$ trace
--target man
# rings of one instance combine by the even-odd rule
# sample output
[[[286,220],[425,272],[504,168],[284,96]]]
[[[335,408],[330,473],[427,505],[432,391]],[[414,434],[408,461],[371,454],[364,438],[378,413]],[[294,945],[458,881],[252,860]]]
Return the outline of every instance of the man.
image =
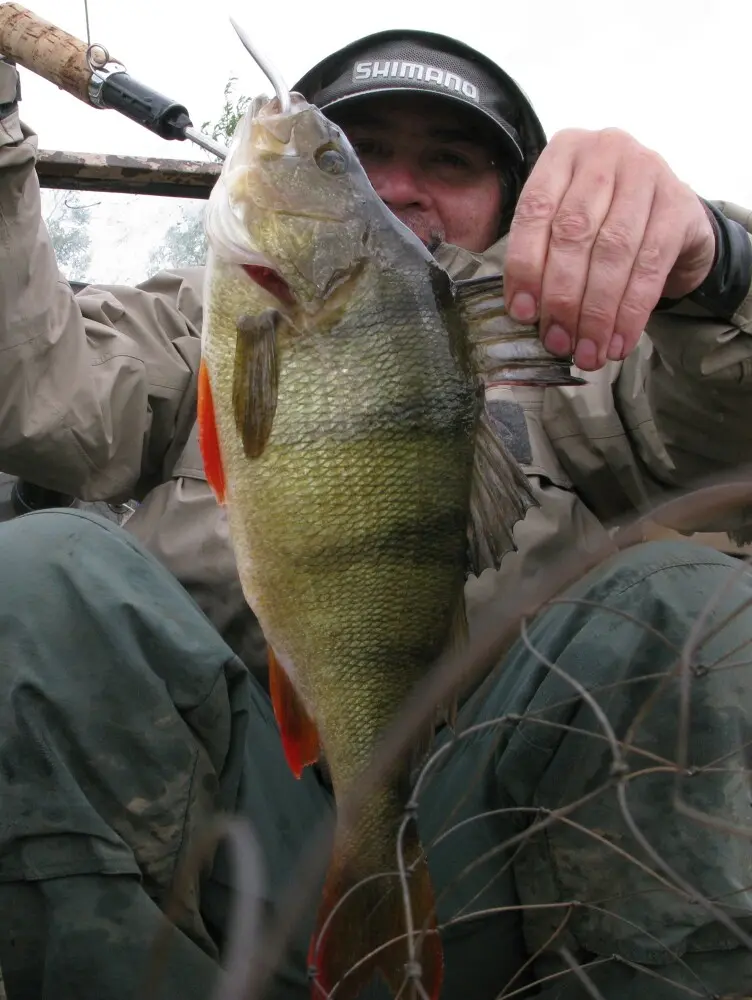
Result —
[[[0,62],[0,467],[50,488],[88,499],[135,497],[143,501],[124,531],[75,511],[31,514],[0,529],[0,733],[0,960],[9,999],[140,997],[149,954],[177,868],[218,808],[250,818],[265,864],[264,917],[274,915],[310,833],[334,807],[324,774],[309,767],[297,783],[286,767],[266,692],[263,643],[239,591],[224,519],[206,486],[195,437],[195,383],[201,318],[200,269],[162,274],[138,288],[90,288],[75,298],[59,276],[40,216],[32,134],[19,123],[15,71]],[[459,713],[458,732],[479,723],[479,732],[452,745],[420,796],[420,820],[435,881],[446,961],[444,997],[471,1000],[534,993],[541,998],[746,996],[752,983],[748,833],[752,822],[744,758],[752,720],[752,678],[744,662],[752,614],[752,579],[734,560],[690,545],[644,545],[612,560],[539,615]],[[494,412],[541,505],[515,529],[520,551],[467,587],[472,617],[577,544],[590,551],[608,540],[602,521],[700,477],[746,461],[751,435],[752,253],[740,209],[703,204],[658,157],[621,132],[563,132],[548,143],[521,90],[497,66],[458,42],[425,33],[401,31],[369,37],[328,58],[295,86],[348,130],[379,194],[458,278],[493,271],[504,261],[508,296],[520,320],[539,319],[546,344],[593,374],[588,388],[497,392]],[[234,876],[222,852],[210,872],[181,890],[158,996],[209,997],[224,943]],[[271,987],[272,998],[305,997],[311,911],[296,932]],[[750,529],[750,509],[697,528]],[[531,823],[563,810],[532,835]]]

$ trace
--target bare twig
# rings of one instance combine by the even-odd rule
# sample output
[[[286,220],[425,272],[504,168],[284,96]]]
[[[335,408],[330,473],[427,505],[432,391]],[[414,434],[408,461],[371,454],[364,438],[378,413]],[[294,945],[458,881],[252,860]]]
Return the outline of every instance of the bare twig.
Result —
[[[587,975],[582,967],[566,947],[562,946],[557,951],[569,968],[570,968],[592,1000],[604,1000],[603,996],[592,981]]]

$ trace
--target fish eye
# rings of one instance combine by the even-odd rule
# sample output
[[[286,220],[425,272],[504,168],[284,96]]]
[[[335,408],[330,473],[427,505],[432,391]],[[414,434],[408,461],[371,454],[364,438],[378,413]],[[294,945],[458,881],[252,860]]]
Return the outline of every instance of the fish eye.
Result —
[[[333,175],[340,175],[346,172],[347,168],[347,161],[344,154],[329,144],[326,144],[318,149],[315,155],[315,161],[319,168],[324,172]]]

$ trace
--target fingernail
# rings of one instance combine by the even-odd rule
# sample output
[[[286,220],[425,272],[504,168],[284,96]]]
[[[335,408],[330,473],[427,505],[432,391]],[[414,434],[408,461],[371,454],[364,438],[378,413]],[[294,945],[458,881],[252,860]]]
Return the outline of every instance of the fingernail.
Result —
[[[515,319],[521,322],[532,322],[537,317],[537,304],[534,296],[526,292],[518,292],[514,296],[510,304],[509,309],[510,315]]]
[[[584,370],[594,370],[598,362],[598,353],[596,344],[592,340],[586,339],[578,341],[575,349],[574,360],[576,366]]]
[[[624,348],[624,340],[621,335],[615,334],[611,340],[607,352],[608,360],[615,361],[621,360]]]
[[[570,355],[572,350],[572,343],[571,338],[565,329],[558,324],[552,324],[549,328],[544,339],[544,345],[549,352],[553,354],[563,356]]]

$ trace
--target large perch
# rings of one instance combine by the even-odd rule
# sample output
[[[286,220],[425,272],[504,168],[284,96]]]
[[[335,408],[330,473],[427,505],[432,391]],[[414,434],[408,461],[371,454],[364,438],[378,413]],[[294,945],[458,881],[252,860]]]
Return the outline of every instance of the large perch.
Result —
[[[0,4],[0,54],[11,58],[25,68],[44,78],[90,106],[89,87],[92,71],[87,60],[87,44],[81,40],[41,18],[18,3],[10,2]]]

